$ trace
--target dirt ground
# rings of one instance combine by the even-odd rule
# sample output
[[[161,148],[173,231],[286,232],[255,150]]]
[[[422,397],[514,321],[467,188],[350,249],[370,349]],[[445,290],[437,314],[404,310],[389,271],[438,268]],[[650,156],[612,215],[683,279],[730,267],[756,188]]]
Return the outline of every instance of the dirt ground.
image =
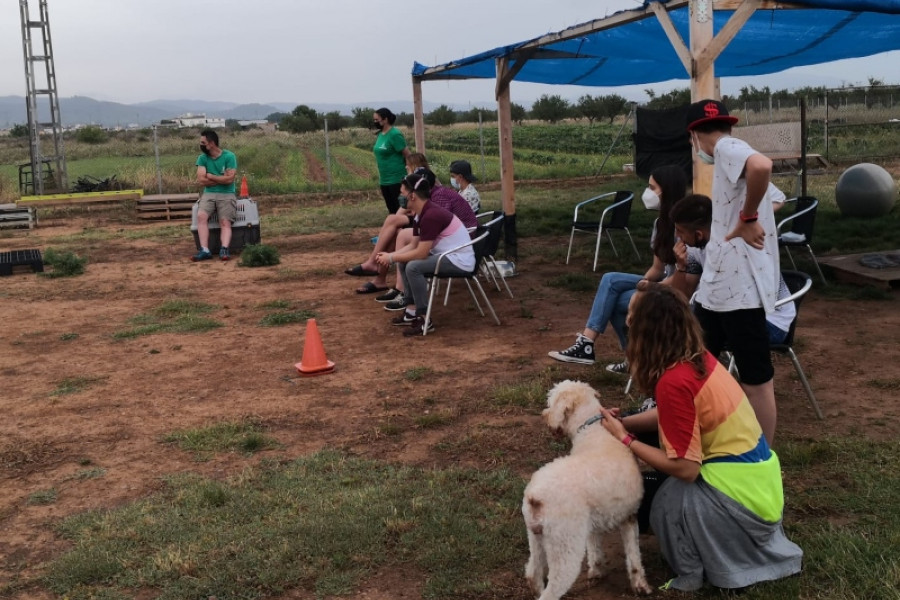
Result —
[[[565,239],[520,240],[520,274],[509,281],[516,298],[488,291],[503,325],[477,315],[463,285],[455,285],[449,306],[435,308],[436,331],[425,338],[405,339],[373,298],[352,292],[364,280],[341,273],[364,257],[373,231],[267,238],[263,219],[262,240],[279,248],[283,262],[277,267],[250,269],[216,260],[194,265],[187,259],[194,250],[187,223],[182,244],[164,244],[146,240],[85,243],[90,262],[85,275],[53,280],[26,273],[0,278],[0,415],[0,582],[28,578],[67,547],[52,529],[60,519],[86,509],[117,506],[154,492],[165,474],[187,470],[224,478],[267,455],[293,457],[330,446],[378,459],[430,466],[510,467],[525,476],[554,456],[536,410],[497,407],[484,399],[497,384],[518,382],[554,367],[552,379],[583,377],[594,368],[554,363],[545,353],[567,347],[584,324],[593,293],[575,293],[545,284],[555,275],[589,270],[587,254],[566,267],[564,260]],[[894,391],[876,381],[900,379],[897,345],[900,323],[896,302],[870,302],[823,298],[818,281],[802,306],[797,351],[827,418],[818,422],[787,358],[775,357],[780,434],[793,439],[852,434],[880,440],[896,436],[900,414]],[[224,453],[204,462],[159,441],[166,432],[248,417],[258,420],[284,447],[249,457]],[[204,301],[219,307],[211,316],[225,326],[205,334],[160,334],[115,341],[111,335],[128,327],[128,320],[174,298]],[[301,358],[306,325],[260,328],[263,303],[287,299],[298,307],[314,309],[327,357],[337,364],[333,375],[300,379],[294,366]],[[357,598],[417,597],[423,573],[380,572],[364,583]],[[53,237],[82,230],[86,222],[51,222],[35,230],[0,237],[0,251],[47,247]],[[621,554],[615,553],[611,578],[594,586],[580,580],[571,597],[597,600],[628,595]],[[497,584],[513,599],[530,598],[518,568]],[[89,378],[90,388],[75,394],[53,394],[64,379]],[[45,506],[28,503],[30,494],[51,488],[58,490],[58,500]],[[597,344],[603,363],[620,357],[609,334]],[[446,425],[425,429],[417,423],[429,411],[445,415]],[[91,218],[91,227],[133,230],[161,225],[102,224]],[[52,598],[37,586],[28,586],[13,598]],[[624,402],[618,382],[604,394],[607,406]],[[78,478],[86,463],[104,470],[103,477]],[[404,373],[418,367],[431,369],[428,377],[413,381]],[[645,557],[657,552],[652,537],[641,536]],[[665,574],[658,568],[649,572],[651,583],[659,584]],[[482,443],[457,444],[465,435]],[[307,598],[299,589],[283,598]]]

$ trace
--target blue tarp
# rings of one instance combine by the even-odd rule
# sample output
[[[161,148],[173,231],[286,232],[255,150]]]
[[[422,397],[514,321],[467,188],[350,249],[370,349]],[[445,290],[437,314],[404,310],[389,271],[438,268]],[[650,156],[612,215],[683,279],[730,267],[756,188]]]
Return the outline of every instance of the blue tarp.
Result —
[[[715,61],[715,76],[720,77],[736,77],[769,74],[795,67],[831,62],[842,59],[868,56],[900,49],[900,0],[793,0],[794,4],[809,6],[804,9],[758,9]],[[567,40],[542,45],[513,78],[517,81],[539,83],[613,87],[621,85],[645,84],[690,78],[655,15]],[[501,47],[438,66],[433,73],[426,73],[427,66],[415,62],[412,74],[424,80],[441,79],[496,78],[495,59],[507,56],[514,59],[521,48],[548,35]],[[670,17],[685,43],[689,43],[688,7],[669,10]],[[734,11],[714,11],[714,31],[718,32],[732,15]],[[560,32],[583,28],[585,23]],[[618,15],[635,11],[621,11]]]

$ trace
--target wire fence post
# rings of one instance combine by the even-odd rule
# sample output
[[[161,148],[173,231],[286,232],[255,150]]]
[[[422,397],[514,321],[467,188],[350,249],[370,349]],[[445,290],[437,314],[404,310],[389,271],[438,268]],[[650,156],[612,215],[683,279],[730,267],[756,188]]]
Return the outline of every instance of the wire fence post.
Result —
[[[482,111],[478,111],[478,119],[479,141],[480,147],[481,169],[481,178],[483,182],[485,180],[486,164],[485,160],[484,137],[482,115]]]
[[[157,177],[158,192],[161,196],[163,192],[162,182],[162,178],[160,162],[158,141],[157,130],[157,126],[153,124],[152,128],[153,132],[153,136],[155,157]]]
[[[324,118],[325,153],[327,180],[327,190],[329,194],[332,193],[332,174],[331,165],[330,148],[328,126],[327,118]]]

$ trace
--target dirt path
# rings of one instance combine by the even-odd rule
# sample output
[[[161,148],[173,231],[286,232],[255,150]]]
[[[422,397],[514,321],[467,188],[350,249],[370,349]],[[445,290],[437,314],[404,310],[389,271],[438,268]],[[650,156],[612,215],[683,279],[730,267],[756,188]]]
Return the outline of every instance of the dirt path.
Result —
[[[509,281],[517,298],[489,292],[503,325],[477,315],[463,286],[454,287],[449,306],[435,308],[436,333],[425,338],[407,339],[387,323],[392,316],[370,297],[352,293],[361,280],[341,274],[365,255],[370,232],[267,239],[263,223],[263,239],[282,250],[281,266],[252,270],[217,261],[195,264],[187,260],[193,249],[189,232],[175,246],[149,241],[85,242],[91,261],[85,276],[54,280],[23,273],[0,280],[1,413],[0,436],[0,580],[9,580],[18,572],[27,574],[66,547],[52,527],[60,518],[86,509],[116,506],[153,492],[164,474],[188,470],[219,477],[239,471],[251,458],[225,454],[203,463],[160,442],[160,436],[177,429],[200,427],[224,420],[253,417],[284,445],[276,454],[291,458],[329,445],[372,458],[426,465],[462,465],[488,469],[504,465],[525,476],[553,456],[536,411],[512,407],[498,408],[485,401],[486,392],[501,383],[520,382],[553,368],[553,380],[596,374],[590,367],[553,363],[546,351],[567,347],[584,322],[594,293],[572,293],[545,283],[562,272],[587,270],[587,257],[564,266],[558,252],[565,240],[521,240],[521,275]],[[817,422],[788,360],[778,357],[776,364],[780,433],[795,438],[855,434],[883,440],[895,436],[900,418],[895,386],[900,374],[895,342],[900,336],[900,313],[893,303],[822,299],[815,286],[802,308],[797,350],[827,418]],[[160,334],[115,341],[112,334],[127,328],[129,319],[176,297],[218,304],[212,316],[225,326],[205,335]],[[314,310],[327,354],[337,365],[334,374],[316,378],[299,378],[294,366],[302,357],[304,326],[261,328],[262,304],[278,300]],[[82,229],[87,223],[76,222],[0,239],[0,251],[44,247],[47,238]],[[626,588],[624,573],[595,586],[578,583],[577,597],[596,600],[620,596]],[[409,583],[382,572],[364,586],[369,598],[390,598]],[[53,487],[59,498],[50,505],[29,505],[28,495]],[[447,425],[425,429],[418,425],[421,416],[437,410],[446,416]],[[597,345],[603,362],[620,357],[613,340],[605,335]],[[59,395],[60,383],[76,377],[90,381],[85,391]],[[510,576],[511,598],[529,597],[518,572]],[[608,405],[622,402],[620,381],[602,389]],[[103,469],[103,477],[83,479],[76,476],[87,465]],[[416,366],[429,370],[429,376],[412,382],[405,373]],[[44,591],[28,588],[14,598],[50,598]],[[653,540],[643,540],[646,553],[654,553]]]

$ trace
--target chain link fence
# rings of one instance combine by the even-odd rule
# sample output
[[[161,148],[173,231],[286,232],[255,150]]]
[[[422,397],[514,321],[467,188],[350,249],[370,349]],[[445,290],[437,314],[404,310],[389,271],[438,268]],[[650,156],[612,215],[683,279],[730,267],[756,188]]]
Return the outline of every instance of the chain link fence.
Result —
[[[885,164],[900,158],[900,86],[872,86],[863,88],[841,88],[824,90],[820,93],[806,97],[807,153],[820,154],[833,164],[844,165],[866,162]],[[770,96],[765,100],[730,103],[729,110],[741,119],[740,125],[758,125],[772,123],[797,122],[801,120],[801,99]]]

